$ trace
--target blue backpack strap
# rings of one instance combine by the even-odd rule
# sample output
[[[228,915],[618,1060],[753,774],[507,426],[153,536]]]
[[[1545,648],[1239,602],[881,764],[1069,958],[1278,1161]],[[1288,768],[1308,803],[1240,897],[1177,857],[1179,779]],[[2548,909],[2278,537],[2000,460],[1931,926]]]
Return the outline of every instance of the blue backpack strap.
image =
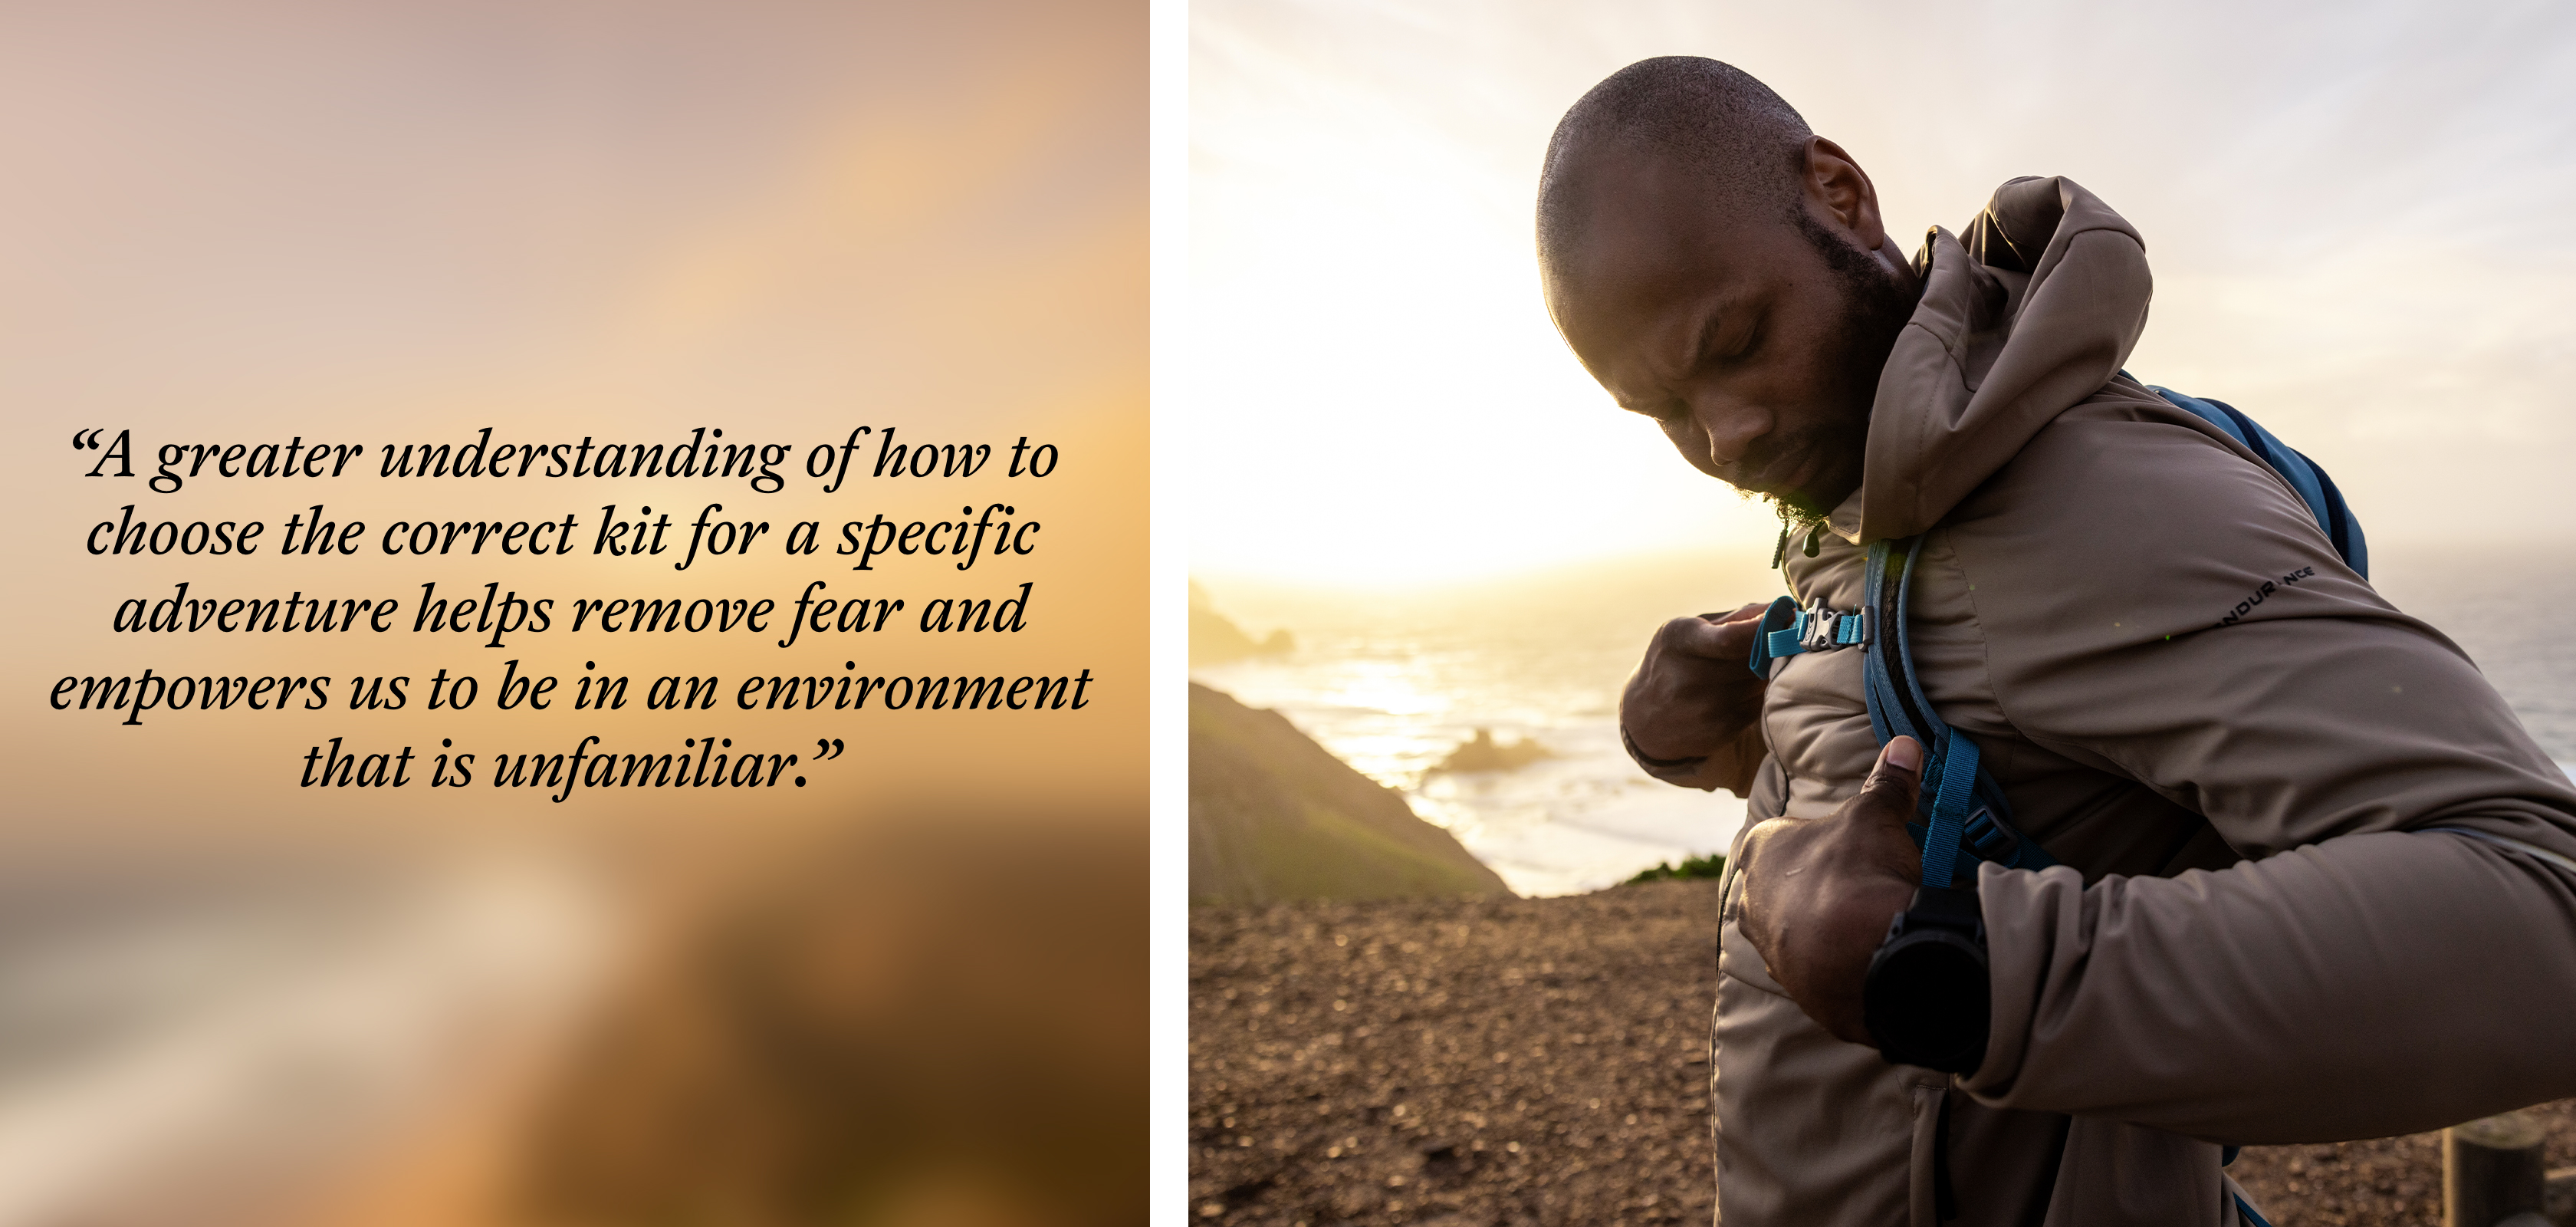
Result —
[[[1924,851],[1923,882],[1945,887],[1954,881],[1961,852],[2013,868],[2043,868],[2058,862],[2012,826],[2002,789],[1981,766],[1975,741],[1942,722],[1922,689],[1911,658],[1907,622],[1913,558],[1923,538],[1879,542],[1870,546],[1865,583],[1867,607],[1878,630],[1864,654],[1864,692],[1874,735],[1882,746],[1897,736],[1913,736],[1928,752],[1919,804],[1923,820],[1908,827]]]
[[[2361,577],[2368,578],[2367,546],[2362,531],[2337,488],[2321,466],[2285,444],[2253,420],[2225,402],[2192,397],[2160,386],[2145,385],[2164,400],[2210,423],[2257,455],[2298,493],[2340,557]]]

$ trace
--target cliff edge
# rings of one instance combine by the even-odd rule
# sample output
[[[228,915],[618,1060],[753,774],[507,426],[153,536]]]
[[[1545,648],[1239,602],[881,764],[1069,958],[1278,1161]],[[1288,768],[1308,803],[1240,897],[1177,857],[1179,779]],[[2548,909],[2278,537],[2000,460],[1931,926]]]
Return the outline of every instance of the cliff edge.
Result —
[[[1252,907],[1280,901],[1513,894],[1498,876],[1467,852],[1448,832],[1417,817],[1401,795],[1370,780],[1331,755],[1275,712],[1247,707],[1221,692],[1193,682],[1190,687],[1190,894],[1193,902]]]

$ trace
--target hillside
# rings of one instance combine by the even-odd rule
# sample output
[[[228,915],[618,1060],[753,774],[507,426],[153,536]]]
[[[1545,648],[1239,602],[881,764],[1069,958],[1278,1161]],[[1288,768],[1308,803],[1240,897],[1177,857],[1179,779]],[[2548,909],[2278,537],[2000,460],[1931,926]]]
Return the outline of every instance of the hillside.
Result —
[[[1220,692],[1193,682],[1190,688],[1190,891],[1193,902],[1252,906],[1297,899],[1342,899],[1512,894],[1499,877],[1469,854],[1449,833],[1417,817],[1401,795],[1352,770],[1272,711],[1249,708]]]

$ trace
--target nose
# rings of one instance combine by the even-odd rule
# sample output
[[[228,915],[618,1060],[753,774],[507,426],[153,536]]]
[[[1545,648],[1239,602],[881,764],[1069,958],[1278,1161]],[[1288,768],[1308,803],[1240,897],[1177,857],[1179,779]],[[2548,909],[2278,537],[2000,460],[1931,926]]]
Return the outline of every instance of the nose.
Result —
[[[1731,470],[1743,462],[1753,445],[1772,428],[1772,415],[1763,407],[1712,389],[1702,391],[1691,399],[1691,417],[1704,439],[1708,463]]]

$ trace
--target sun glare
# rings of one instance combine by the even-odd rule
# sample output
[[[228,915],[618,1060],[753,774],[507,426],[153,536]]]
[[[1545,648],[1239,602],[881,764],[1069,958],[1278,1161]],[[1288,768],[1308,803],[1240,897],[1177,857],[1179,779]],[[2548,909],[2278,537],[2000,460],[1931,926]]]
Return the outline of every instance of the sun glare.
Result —
[[[1539,299],[1529,200],[1546,121],[1458,132],[1436,98],[1284,56],[1218,24],[1199,37],[1198,56],[1224,64],[1223,82],[1194,98],[1193,204],[1194,282],[1194,567],[1335,582],[1456,579],[1633,550],[1705,545],[1767,533],[1768,517],[1682,463],[1651,425],[1618,412],[1558,338]],[[1515,108],[1534,117],[1551,104],[1532,99]]]
[[[2373,525],[2431,540],[2491,523],[2563,525],[2574,503],[2556,469],[2576,430],[2562,406],[2576,356],[2564,343],[2576,239],[2515,224],[2570,198],[2565,115],[2570,75],[2550,70],[2562,41],[2497,42],[2493,33],[2398,10],[2357,18],[2193,5],[2152,23],[2119,9],[2063,9],[2042,24],[1976,5],[1935,29],[1861,31],[1829,48],[1812,37],[1817,14],[1791,7],[1645,0],[1570,7],[1529,0],[1393,0],[1364,6],[1201,1],[1191,10],[1192,568],[1336,584],[1461,579],[1651,550],[1768,548],[1776,522],[1682,463],[1649,424],[1617,413],[1556,336],[1538,297],[1530,214],[1540,156],[1557,117],[1590,85],[1634,59],[1674,53],[1716,56],[1754,72],[1869,168],[1894,234],[1961,226],[2008,177],[2072,176],[2142,230],[2156,267],[2155,315],[2129,366],[2165,384],[2227,396],[2326,465]],[[1959,75],[1940,66],[2006,46],[2092,46],[2141,39],[2129,52],[2166,65],[2174,90],[2104,92],[2084,56],[2018,55],[2014,73]],[[2416,49],[2404,58],[2330,56],[2243,73],[2207,48],[2222,28],[2235,48],[2361,37]],[[2465,160],[2489,169],[2493,183],[2449,173]],[[2449,492],[2480,488],[2476,511]]]

